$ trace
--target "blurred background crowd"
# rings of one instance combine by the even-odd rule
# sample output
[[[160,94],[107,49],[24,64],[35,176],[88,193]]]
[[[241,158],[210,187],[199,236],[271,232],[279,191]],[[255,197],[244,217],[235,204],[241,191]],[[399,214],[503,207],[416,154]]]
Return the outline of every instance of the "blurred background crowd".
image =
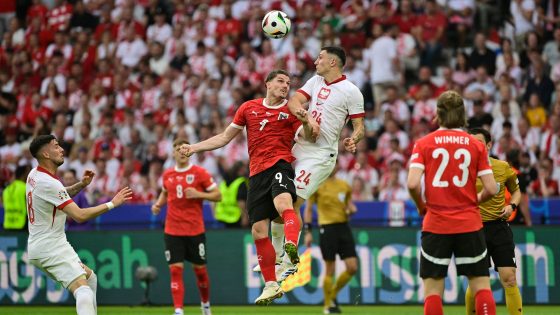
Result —
[[[523,189],[531,196],[559,196],[560,173],[560,0],[291,0],[285,1],[263,0],[1,0],[0,8],[0,190],[13,179],[18,167],[35,166],[27,148],[33,136],[49,133],[55,134],[68,155],[60,175],[67,185],[79,178],[85,169],[94,169],[97,177],[85,192],[84,201],[94,204],[107,201],[120,187],[127,185],[134,189],[134,202],[145,203],[157,198],[162,170],[172,165],[171,144],[175,137],[186,137],[191,143],[203,140],[222,131],[231,121],[236,110],[245,100],[265,96],[264,78],[269,71],[280,67],[292,73],[292,93],[314,74],[314,61],[322,46],[341,45],[347,52],[346,77],[361,89],[365,99],[367,139],[360,143],[356,155],[340,150],[338,175],[352,184],[354,200],[407,200],[406,166],[414,141],[436,128],[433,122],[437,96],[445,90],[454,89],[464,96],[471,127],[484,127],[491,130],[494,142],[491,154],[512,164],[519,170]],[[240,136],[223,149],[194,156],[192,162],[207,168],[218,182],[228,175],[236,161],[246,163],[248,158],[245,138]],[[284,40],[269,40],[261,32],[261,18],[271,9],[283,10],[292,18],[292,30]]]

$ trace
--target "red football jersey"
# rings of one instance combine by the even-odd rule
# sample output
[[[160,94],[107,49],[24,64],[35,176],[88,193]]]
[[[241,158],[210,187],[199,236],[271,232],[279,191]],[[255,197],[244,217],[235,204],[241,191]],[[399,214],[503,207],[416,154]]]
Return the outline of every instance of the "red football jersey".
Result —
[[[248,149],[250,164],[250,177],[267,169],[275,164],[280,160],[284,160],[290,163],[296,159],[291,154],[292,143],[296,133],[297,129],[301,126],[301,122],[289,110],[287,104],[287,100],[276,106],[268,106],[265,99],[257,99],[245,102],[239,108],[236,113],[231,126],[240,129],[247,128]]]
[[[424,169],[424,184],[427,210],[428,210],[423,222],[423,231],[441,234],[465,233],[479,230],[482,226],[482,220],[479,212],[477,199],[476,178],[486,174],[492,174],[486,147],[474,137],[459,129],[448,129],[440,128],[417,141],[412,152],[410,167]]]
[[[178,236],[194,236],[205,232],[202,209],[203,199],[190,199],[186,198],[185,193],[186,189],[191,187],[199,191],[209,191],[216,187],[216,184],[211,176],[204,168],[190,164],[187,168],[179,169],[175,167],[167,169],[163,174],[163,187],[167,192],[167,214],[165,224],[165,233]]]

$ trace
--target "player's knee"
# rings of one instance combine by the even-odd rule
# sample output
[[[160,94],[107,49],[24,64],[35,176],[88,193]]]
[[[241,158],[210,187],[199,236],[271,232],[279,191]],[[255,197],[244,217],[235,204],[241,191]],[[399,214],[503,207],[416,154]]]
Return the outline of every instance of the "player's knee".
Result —
[[[356,274],[358,267],[357,269],[357,265],[353,264],[347,266],[346,271],[348,274],[352,275]]]
[[[504,287],[514,287],[517,283],[516,276],[515,272],[509,272],[503,275],[501,280]]]
[[[258,222],[252,225],[252,233],[253,239],[257,240],[258,239],[264,238],[268,236],[268,226],[260,224]]]

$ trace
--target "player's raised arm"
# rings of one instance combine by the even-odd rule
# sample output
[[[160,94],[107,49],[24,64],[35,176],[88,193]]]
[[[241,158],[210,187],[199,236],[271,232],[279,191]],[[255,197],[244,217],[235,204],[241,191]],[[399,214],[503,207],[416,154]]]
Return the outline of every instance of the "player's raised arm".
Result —
[[[190,157],[191,155],[195,153],[214,150],[222,147],[229,143],[232,139],[240,133],[242,129],[234,127],[230,124],[223,132],[219,134],[201,142],[191,145],[183,144],[181,148],[183,154],[185,154]]]
[[[109,202],[92,207],[86,208],[80,208],[75,202],[70,202],[61,210],[76,221],[81,223],[96,217],[110,210],[123,204],[132,198],[132,191],[129,187],[125,187],[118,192],[113,199]]]
[[[307,116],[307,111],[304,107],[304,104],[308,102],[308,96],[304,95],[302,92],[298,91],[289,99],[287,106],[288,105],[289,110],[301,121],[304,122],[309,121],[308,114]]]
[[[81,181],[78,182],[71,186],[65,187],[70,197],[72,197],[76,195],[82,190],[90,184],[95,174],[92,170],[85,170],[83,175]]]

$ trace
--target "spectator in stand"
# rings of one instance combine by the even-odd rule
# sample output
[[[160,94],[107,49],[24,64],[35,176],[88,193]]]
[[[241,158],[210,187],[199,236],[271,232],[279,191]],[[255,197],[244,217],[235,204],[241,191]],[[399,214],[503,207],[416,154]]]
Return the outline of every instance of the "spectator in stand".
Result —
[[[408,200],[409,196],[407,188],[402,183],[399,179],[399,171],[391,169],[388,174],[388,178],[386,186],[380,189],[379,196],[379,201],[383,201],[390,202],[399,201],[404,202]]]
[[[505,37],[500,40],[500,49],[499,53],[496,58],[496,68],[497,72],[504,71],[507,67],[506,63],[504,59],[506,54],[510,55],[512,58],[512,66],[519,66],[519,55],[514,49],[510,38]]]
[[[404,128],[408,127],[410,120],[410,111],[407,104],[399,96],[399,88],[395,85],[389,85],[386,89],[386,100],[381,104],[379,117],[384,117],[386,111],[391,111],[393,119],[397,121],[400,127]]]
[[[559,189],[558,182],[552,178],[553,167],[553,163],[551,159],[547,157],[541,160],[539,164],[538,171],[538,175],[536,179],[529,185],[528,192],[529,196],[535,197],[542,197],[546,198],[560,195],[558,189]]]
[[[364,181],[369,190],[372,195],[376,196],[378,192],[379,180],[379,175],[376,169],[369,164],[368,159],[368,155],[364,152],[358,152],[356,157],[356,161],[352,169],[349,170],[347,174],[347,181],[350,185],[354,182],[355,178],[359,178]]]
[[[552,155],[556,152],[556,144],[560,134],[560,116],[556,115],[550,115],[547,126],[543,131],[540,143],[540,157],[538,158],[542,159],[548,157]]]
[[[529,77],[523,97],[524,102],[528,102],[530,97],[533,93],[537,93],[540,100],[543,105],[547,111],[550,111],[552,94],[554,90],[554,84],[550,78],[545,74],[544,63],[538,54],[535,55],[532,61],[532,67],[533,73]]]
[[[484,128],[489,130],[492,125],[493,119],[494,119],[492,115],[484,111],[484,107],[483,105],[484,101],[478,99],[473,101],[473,114],[468,120],[468,125],[469,129],[476,128]]]
[[[166,21],[166,14],[163,8],[159,7],[155,10],[155,15],[154,17],[155,23],[151,24],[147,29],[146,36],[148,43],[153,42],[158,42],[163,45],[172,37],[172,28]]]
[[[386,90],[387,86],[392,85],[399,84],[401,80],[400,73],[400,62],[398,58],[396,42],[394,36],[396,35],[395,31],[399,28],[395,26],[383,26],[383,35],[375,40],[370,47],[368,53],[370,72],[370,80],[372,85],[376,111],[379,112],[379,108],[386,99]]]
[[[543,60],[548,63],[549,67],[553,68],[560,63],[560,27],[557,26],[554,30],[554,36],[553,40],[547,42],[544,47],[543,54]]]
[[[537,152],[539,145],[540,136],[540,132],[541,128],[531,128],[528,119],[525,117],[521,117],[518,121],[518,137],[516,137],[516,140],[519,144],[521,150],[531,153],[532,160],[536,161],[535,153]]]
[[[452,75],[453,81],[463,87],[467,86],[474,78],[474,72],[469,66],[469,58],[466,53],[459,49],[455,58],[455,70]]]
[[[540,129],[544,127],[546,123],[547,119],[547,113],[540,101],[538,94],[534,93],[529,97],[528,106],[526,110],[526,116],[529,122],[530,127]]]
[[[93,32],[96,28],[99,22],[98,17],[92,14],[86,7],[86,5],[83,0],[77,0],[74,5],[72,14],[69,23],[69,28],[71,32],[76,33],[86,30],[89,32]]]
[[[535,30],[538,18],[538,14],[536,8],[534,0],[516,0],[510,2],[510,13],[513,20],[513,24],[515,32],[515,37],[516,47],[523,47],[523,43],[525,39],[526,34],[531,31]]]
[[[475,8],[475,0],[449,0],[447,3],[447,14],[451,37],[455,37],[455,41],[448,44],[455,46],[456,47],[465,47],[468,34],[472,28],[474,22]]]
[[[351,184],[352,192],[352,197],[351,199],[355,201],[372,201],[374,200],[374,196],[372,192],[372,190],[368,183],[363,179],[359,177],[354,177]]]
[[[482,66],[486,71],[489,76],[494,76],[496,69],[496,56],[495,52],[489,49],[486,44],[486,37],[483,32],[478,32],[475,36],[473,49],[469,57],[469,66],[473,69],[477,70]]]
[[[412,123],[418,123],[422,119],[427,119],[428,121],[432,121],[436,114],[436,106],[437,100],[434,96],[432,91],[432,87],[429,83],[425,82],[420,84],[420,91],[415,95],[418,95],[418,100],[414,103],[414,107],[412,115]]]
[[[444,31],[447,25],[447,20],[444,14],[439,7],[437,1],[433,0],[426,0],[424,3],[424,13],[418,16],[417,20],[416,29],[413,31],[417,40],[420,51],[420,66],[427,66],[434,70],[441,58]]]
[[[404,131],[399,128],[398,123],[394,119],[390,118],[385,121],[385,130],[379,138],[378,144],[377,146],[378,156],[385,159],[393,152],[391,148],[390,142],[392,138],[397,138],[399,142],[399,149],[404,150],[408,147],[409,141],[409,137]]]

